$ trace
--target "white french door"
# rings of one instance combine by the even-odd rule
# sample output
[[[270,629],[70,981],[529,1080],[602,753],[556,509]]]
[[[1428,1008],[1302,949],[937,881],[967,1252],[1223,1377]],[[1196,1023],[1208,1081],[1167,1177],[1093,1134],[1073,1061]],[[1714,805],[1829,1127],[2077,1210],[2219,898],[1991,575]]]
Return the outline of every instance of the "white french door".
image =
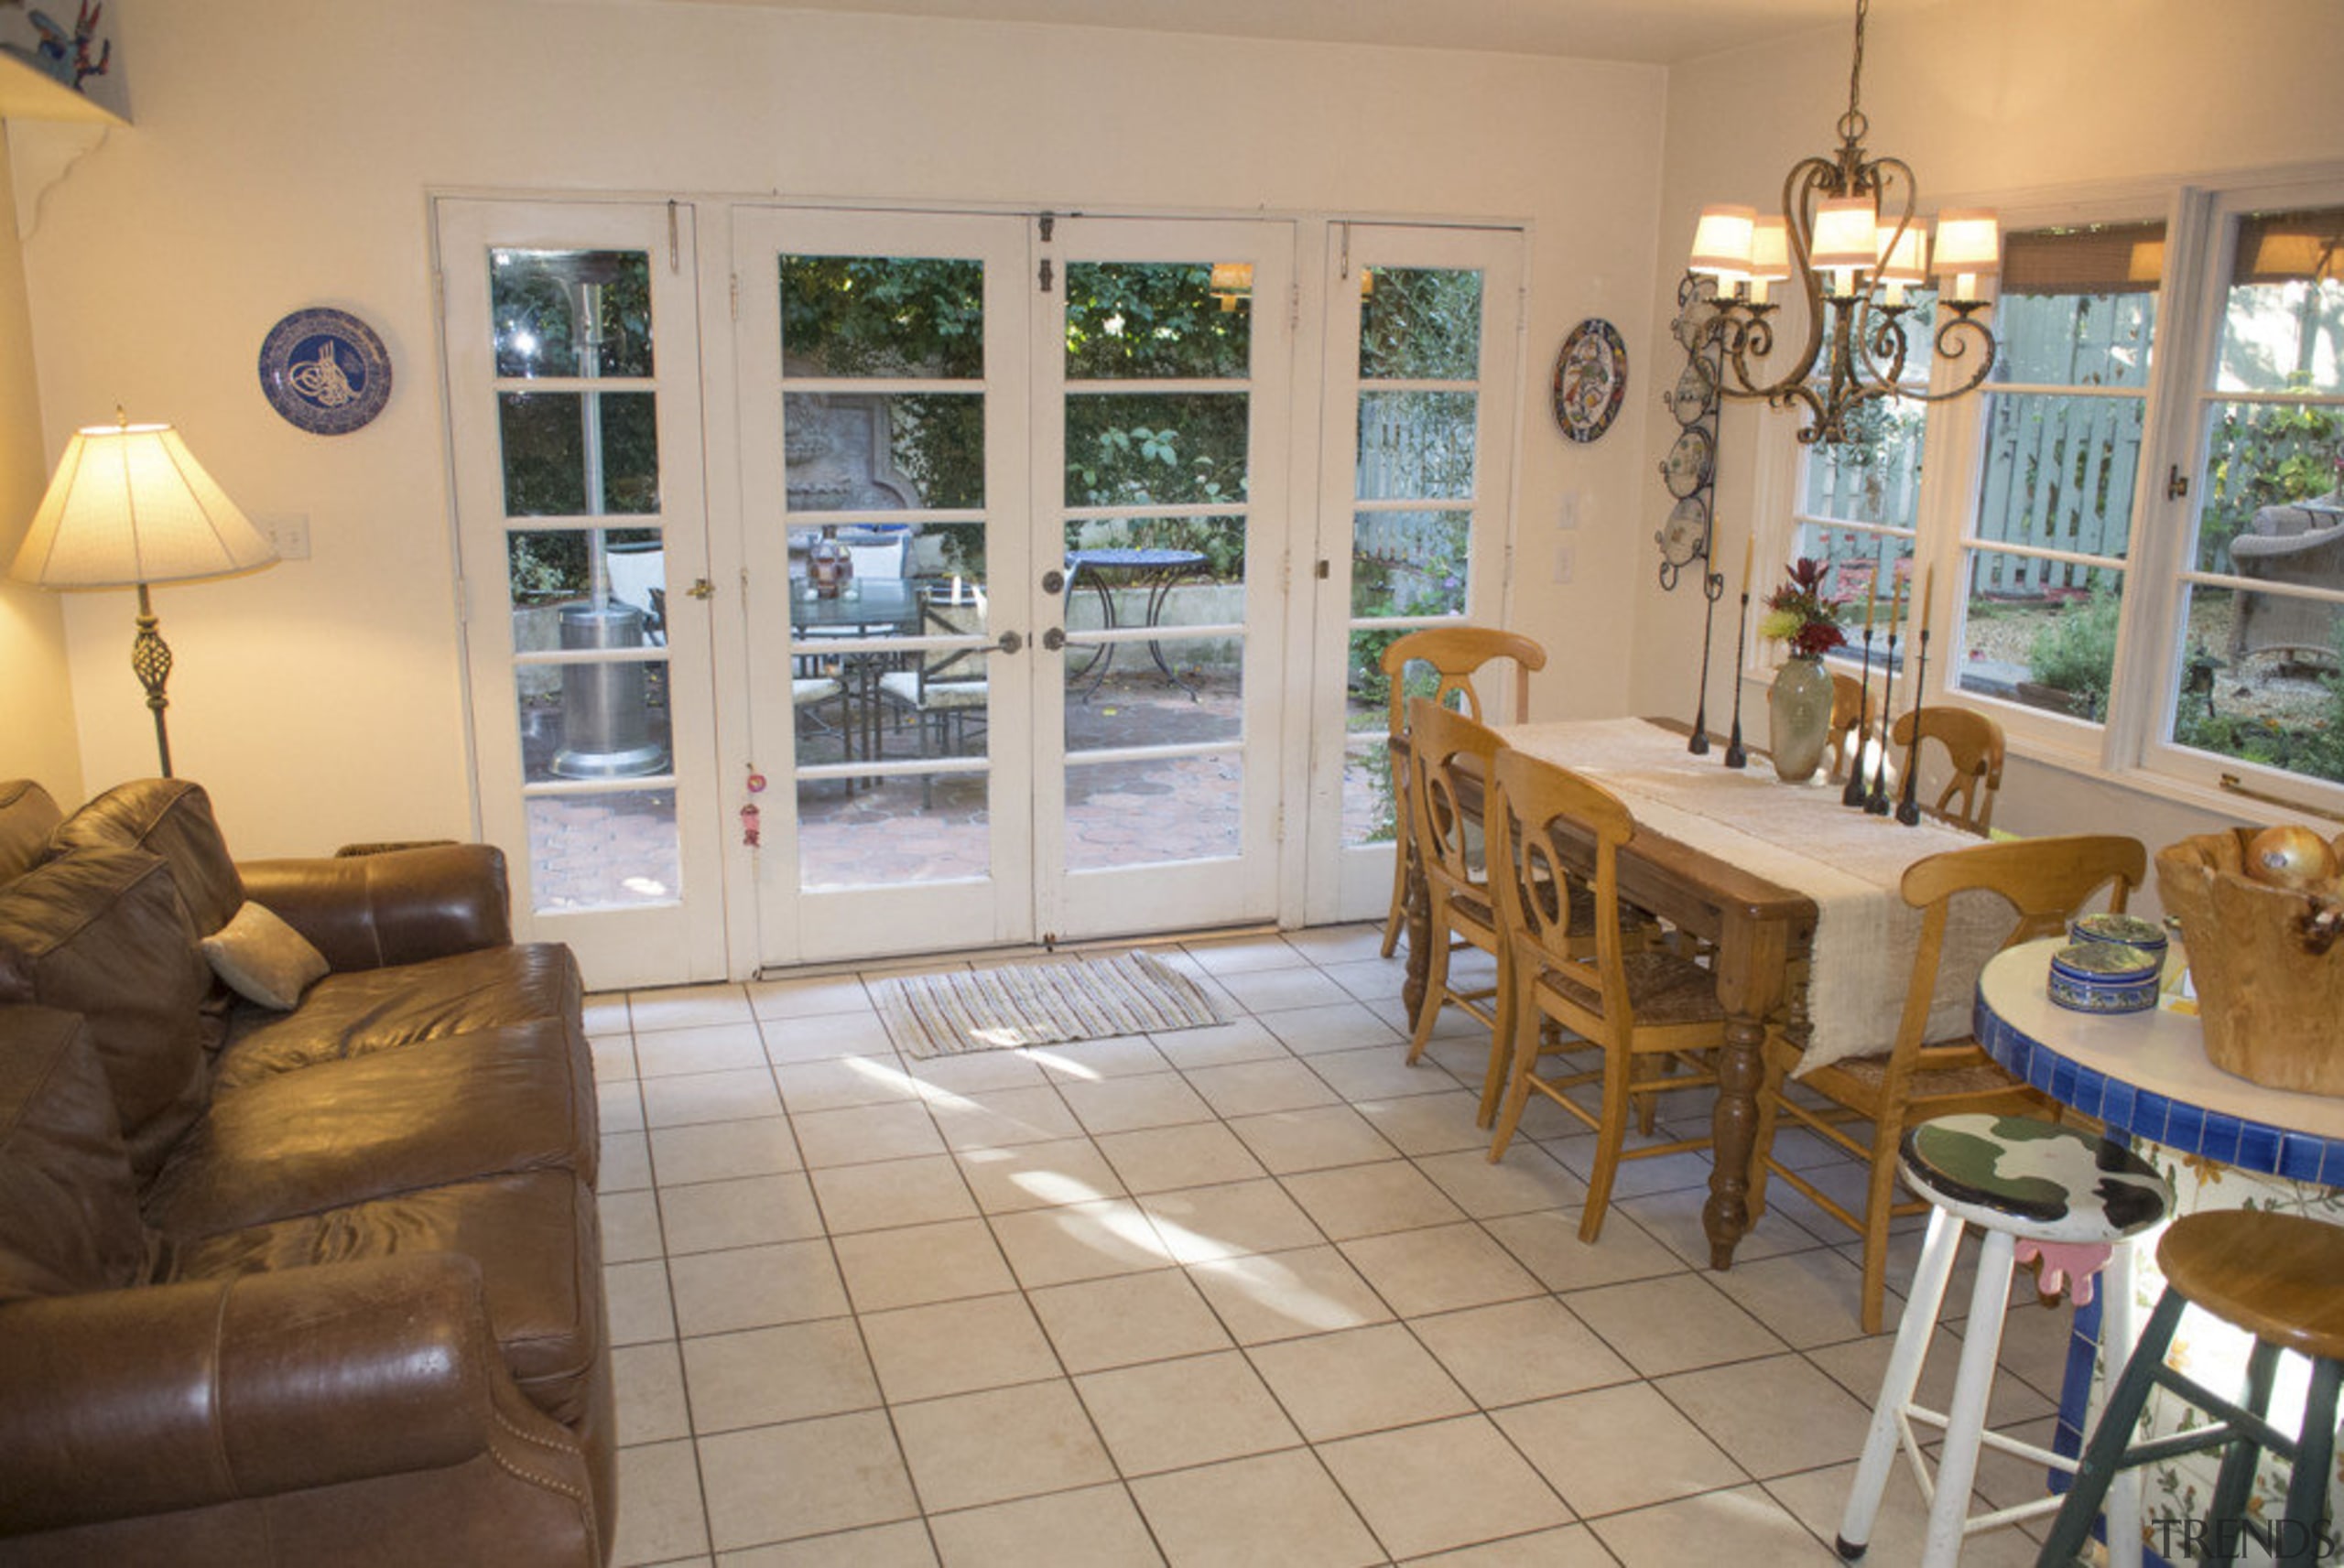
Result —
[[[442,200],[435,205],[476,784],[483,834],[507,852],[517,928],[528,937],[570,943],[596,988],[722,977],[726,968],[714,758],[697,287],[690,209],[651,203],[522,203]]]
[[[1314,922],[1383,916],[1391,892],[1395,839],[1405,829],[1405,804],[1394,795],[1386,750],[1389,687],[1377,665],[1384,646],[1414,629],[1451,623],[1503,623],[1522,354],[1524,235],[1517,230],[1340,224],[1328,249],[1318,550],[1323,574],[1315,602],[1308,917]],[[1511,695],[1498,689],[1497,711],[1510,710]]]
[[[762,963],[777,964],[1177,927],[1269,916],[1276,906],[1278,635],[1283,620],[1292,227],[1275,223],[1058,220],[971,215],[756,210],[733,215],[750,713],[757,766],[790,786],[765,794],[755,873]]]

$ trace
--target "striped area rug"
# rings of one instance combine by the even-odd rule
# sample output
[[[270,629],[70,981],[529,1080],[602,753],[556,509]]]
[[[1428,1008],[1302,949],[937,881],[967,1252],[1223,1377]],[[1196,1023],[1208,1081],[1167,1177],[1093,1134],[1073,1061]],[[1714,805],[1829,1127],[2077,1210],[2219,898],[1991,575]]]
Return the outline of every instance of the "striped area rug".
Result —
[[[1200,1027],[1222,1022],[1209,998],[1191,979],[1153,957],[1136,952],[1115,958],[892,978],[874,987],[878,1011],[897,1047],[914,1058]]]

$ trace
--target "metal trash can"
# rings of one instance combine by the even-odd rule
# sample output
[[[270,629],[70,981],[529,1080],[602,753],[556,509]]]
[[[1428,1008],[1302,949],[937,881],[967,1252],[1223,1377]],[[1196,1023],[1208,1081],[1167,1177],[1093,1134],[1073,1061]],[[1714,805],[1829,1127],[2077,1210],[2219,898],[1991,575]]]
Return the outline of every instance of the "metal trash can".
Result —
[[[565,665],[562,676],[563,743],[551,762],[552,773],[567,778],[603,779],[657,773],[667,768],[670,754],[667,741],[655,732],[647,695],[647,665],[640,660]],[[565,607],[560,617],[560,646],[565,650],[635,648],[645,645],[645,613],[634,606],[614,602],[600,609],[584,603]]]

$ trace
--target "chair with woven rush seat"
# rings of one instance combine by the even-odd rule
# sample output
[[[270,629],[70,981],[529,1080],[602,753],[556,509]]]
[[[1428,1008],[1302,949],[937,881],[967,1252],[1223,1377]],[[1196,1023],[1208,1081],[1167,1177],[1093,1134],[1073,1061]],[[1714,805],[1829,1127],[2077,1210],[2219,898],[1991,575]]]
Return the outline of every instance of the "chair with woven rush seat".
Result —
[[[1409,838],[1425,882],[1429,911],[1427,989],[1415,1022],[1406,1060],[1413,1065],[1424,1053],[1441,1007],[1453,1003],[1492,1029],[1493,1060],[1506,1039],[1507,959],[1483,867],[1481,835],[1458,798],[1459,774],[1470,773],[1477,784],[1485,781],[1503,743],[1488,727],[1423,697],[1409,699]],[[1450,984],[1452,942],[1459,940],[1491,956],[1498,964],[1497,984],[1493,988],[1463,989]],[[1484,1107],[1495,1099],[1485,1081]]]
[[[2111,1486],[2129,1480],[2135,1498],[2128,1512],[2122,1492],[2110,1512],[2110,1530],[2138,1526],[2136,1467],[2218,1446],[2227,1451],[2203,1522],[2214,1538],[2207,1562],[2230,1562],[2249,1541],[2261,1545],[2281,1565],[2331,1562],[2335,1526],[2325,1519],[2344,1368],[2344,1228],[2301,1215],[2242,1209],[2197,1213],[2176,1221],[2158,1245],[2157,1260],[2167,1285],[2111,1394],[2077,1470],[2077,1478],[2037,1558],[2037,1566],[2072,1563]],[[2215,1393],[2165,1363],[2185,1308],[2191,1304],[2254,1336],[2242,1405]],[[2135,1445],[2128,1443],[2154,1387],[2164,1387],[2219,1421]],[[2312,1358],[2302,1422],[2292,1442],[2267,1419],[2281,1350]],[[2257,1454],[2266,1450],[2289,1460],[2292,1469],[2283,1516],[2276,1524],[2256,1519],[2249,1502]]]
[[[1904,1131],[1897,1163],[1906,1184],[1932,1206],[1929,1227],[1835,1543],[1845,1561],[1864,1556],[1896,1453],[1902,1447],[1931,1504],[1922,1568],[1954,1568],[1967,1534],[2054,1511],[2060,1500],[2047,1496],[1973,1517],[1969,1509],[1980,1449],[1987,1445],[2051,1467],[2074,1472],[2076,1462],[1986,1428],[1987,1407],[1997,1364],[2010,1285],[2022,1247],[2042,1259],[2042,1280],[2073,1279],[2077,1302],[2089,1301],[2094,1273],[2103,1273],[2104,1325],[2115,1351],[2129,1340],[2134,1238],[2161,1223],[2172,1209],[2172,1188],[2139,1157],[2107,1141],[2034,1118],[1971,1113],[1941,1118]],[[1963,1232],[1977,1227],[1983,1235],[1957,1379],[1947,1413],[1925,1410],[1913,1403]],[[1944,1429],[1933,1479],[1912,1428],[1915,1420]]]
[[[1710,1087],[1719,1081],[1711,1061],[1700,1058],[1724,1044],[1724,1018],[1709,970],[1682,954],[1638,944],[1633,913],[1624,930],[1617,879],[1618,851],[1636,832],[1633,815],[1612,792],[1559,766],[1507,749],[1497,757],[1489,809],[1489,872],[1510,950],[1512,1035],[1509,1082],[1488,1159],[1499,1162],[1536,1091],[1596,1131],[1599,1140],[1579,1234],[1585,1242],[1598,1239],[1618,1162],[1709,1147],[1708,1135],[1622,1150],[1631,1101],[1673,1089]],[[1536,1072],[1541,1054],[1585,1050],[1601,1049],[1601,1067],[1546,1078]],[[1566,841],[1592,844],[1592,877],[1566,860],[1557,846]],[[1568,1096],[1569,1087],[1601,1082],[1601,1114],[1591,1114]],[[1545,1019],[1581,1037],[1546,1044]],[[1633,1071],[1638,1058],[1658,1058],[1659,1072],[1639,1079]]]
[[[1993,719],[1970,710],[1941,706],[1900,715],[1892,728],[1893,754],[1903,756],[1904,767],[1917,767],[1926,750],[1914,741],[1916,732],[1922,742],[1934,742],[1945,754],[1949,774],[1934,805],[1926,808],[1931,816],[1981,837],[1987,835],[2003,773],[2006,748],[2002,729]]]
[[[1544,667],[1546,655],[1539,643],[1519,634],[1480,627],[1454,626],[1425,629],[1397,638],[1384,650],[1378,665],[1389,687],[1388,743],[1394,802],[1405,803],[1407,797],[1406,671],[1411,665],[1427,665],[1437,679],[1428,697],[1438,706],[1454,708],[1461,698],[1466,712],[1476,720],[1484,720],[1484,703],[1474,682],[1486,665],[1510,659],[1518,666],[1513,722],[1527,721],[1528,675]],[[1395,855],[1394,885],[1381,947],[1382,957],[1392,957],[1404,924],[1406,890],[1412,853],[1404,803],[1398,811],[1402,821]]]
[[[1961,894],[1999,896],[2016,918],[2002,946],[2058,933],[2102,886],[2110,887],[2110,908],[2120,911],[2145,869],[2145,852],[2138,840],[2119,837],[2079,836],[1986,844],[1931,856],[1908,869],[1900,885],[1904,903],[1924,914],[1903,1012],[1887,1054],[1842,1059],[1807,1072],[1798,1082],[1833,1103],[1829,1108],[1808,1108],[1785,1094],[1785,1081],[1801,1067],[1801,1046],[1780,1028],[1768,1033],[1748,1206],[1753,1224],[1762,1212],[1768,1182],[1778,1177],[1864,1238],[1861,1314],[1865,1333],[1880,1332],[1889,1225],[1895,1216],[1925,1212],[1926,1203],[1894,1201],[1895,1152],[1904,1128],[1929,1118],[1969,1111],[2015,1113],[2047,1108],[2045,1098],[1994,1063],[1971,1038],[1926,1041],[1953,901]],[[1863,1213],[1855,1214],[1772,1153],[1777,1120],[1786,1117],[1871,1166]],[[1857,1119],[1872,1123],[1867,1142],[1850,1137],[1842,1125]]]

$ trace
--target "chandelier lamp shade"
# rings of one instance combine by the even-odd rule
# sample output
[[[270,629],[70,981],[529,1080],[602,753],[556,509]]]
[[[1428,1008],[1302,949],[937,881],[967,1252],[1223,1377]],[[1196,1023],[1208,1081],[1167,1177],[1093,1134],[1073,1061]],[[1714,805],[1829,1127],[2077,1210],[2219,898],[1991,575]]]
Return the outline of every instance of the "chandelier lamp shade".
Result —
[[[1863,145],[1870,124],[1860,105],[1867,0],[1858,0],[1848,109],[1837,124],[1841,145],[1833,155],[1807,157],[1793,166],[1784,184],[1782,213],[1765,216],[1747,206],[1710,205],[1700,215],[1687,267],[1718,279],[1717,311],[1709,329],[1723,349],[1723,394],[1801,411],[1803,444],[1840,444],[1857,437],[1849,418],[1866,404],[1900,397],[1938,403],[1980,386],[1992,368],[1998,348],[1977,292],[1979,280],[2000,270],[2000,225],[1991,211],[1947,211],[1937,216],[1933,244],[1928,221],[1916,215],[1916,185],[1911,168],[1899,158],[1872,156]],[[1915,330],[1928,331],[1927,320],[1914,320],[1908,290],[1926,287],[1933,277],[1941,280],[1928,346],[1954,373],[1937,391],[1918,391],[1905,384]],[[1768,298],[1774,284],[1791,284],[1806,303],[1805,336],[1791,353],[1775,362],[1778,303]]]
[[[167,425],[133,425],[119,417],[115,425],[83,427],[71,437],[10,570],[12,578],[49,589],[136,589],[137,612],[132,663],[152,711],[162,775],[171,776],[171,764],[165,713],[172,653],[160,636],[149,596],[149,585],[220,577],[266,567],[279,558],[270,543],[194,459],[174,428]]]

